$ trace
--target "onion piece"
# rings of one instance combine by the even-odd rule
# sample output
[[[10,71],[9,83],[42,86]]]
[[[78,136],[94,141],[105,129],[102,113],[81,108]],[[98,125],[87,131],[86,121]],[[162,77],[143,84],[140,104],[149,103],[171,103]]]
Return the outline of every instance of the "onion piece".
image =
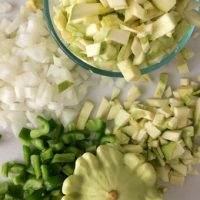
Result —
[[[1,4],[0,2],[0,13],[6,13],[11,11],[12,9],[12,5],[10,3],[6,2],[2,2]]]
[[[43,18],[43,14],[41,10],[39,10],[32,12],[25,7],[22,7],[20,12],[13,21],[11,21],[4,19],[0,22],[0,38],[1,42],[0,51],[0,129],[4,131],[11,129],[11,132],[15,133],[19,132],[20,128],[24,126],[36,127],[35,119],[37,115],[42,115],[48,118],[52,117],[61,121],[65,124],[74,120],[77,115],[77,110],[80,103],[86,95],[89,87],[90,87],[97,83],[96,78],[88,82],[92,74],[80,68],[63,53],[58,47],[50,35],[49,31]],[[74,83],[73,85],[60,93],[57,86],[64,81],[69,81]]]

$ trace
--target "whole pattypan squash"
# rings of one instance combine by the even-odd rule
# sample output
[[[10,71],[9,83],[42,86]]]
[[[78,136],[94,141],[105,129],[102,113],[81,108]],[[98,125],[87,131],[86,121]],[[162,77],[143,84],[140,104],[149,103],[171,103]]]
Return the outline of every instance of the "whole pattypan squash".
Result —
[[[86,153],[79,158],[78,158],[76,162],[74,174],[70,176],[64,181],[63,185],[62,190],[65,195],[61,200],[162,200],[163,198],[162,192],[158,190],[156,184],[157,180],[156,173],[154,169],[151,164],[145,163],[145,159],[141,156],[134,153],[128,153],[124,154],[115,148],[107,145],[103,145],[98,147],[96,156],[90,153]]]

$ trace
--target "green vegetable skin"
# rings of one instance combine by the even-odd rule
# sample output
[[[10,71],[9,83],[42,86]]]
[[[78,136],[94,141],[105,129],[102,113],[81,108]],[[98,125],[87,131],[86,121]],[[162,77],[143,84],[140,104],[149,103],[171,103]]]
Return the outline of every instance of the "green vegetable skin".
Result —
[[[59,84],[58,85],[58,90],[60,93],[71,87],[73,84],[74,83],[67,80],[65,81],[64,81]]]
[[[63,200],[74,199],[72,200],[100,199],[117,200],[121,199],[128,200],[138,199],[159,200],[163,200],[163,195],[160,191],[156,186],[157,179],[155,170],[150,164],[144,162],[144,158],[133,153],[122,154],[121,152],[113,147],[107,145],[103,145],[98,147],[96,156],[90,153],[86,153],[77,159],[74,174],[70,176],[64,181],[63,185],[62,190],[65,196],[61,199]]]
[[[176,47],[178,41],[180,41],[188,29],[188,22],[199,27],[199,22],[200,14],[188,3],[182,2],[182,0],[156,0],[148,1],[116,0],[101,0],[99,1],[73,1],[65,2],[61,1],[55,9],[54,22],[66,42],[70,43],[70,49],[79,57],[97,67],[112,71],[120,70],[127,82],[140,77],[139,68],[159,62],[162,58]]]
[[[10,179],[10,183],[0,183],[0,198],[7,199],[25,200],[52,199],[61,199],[62,195],[61,189],[64,179],[72,174],[74,170],[75,160],[85,152],[89,152],[96,153],[96,149],[98,145],[108,143],[115,143],[115,136],[111,134],[109,135],[105,135],[106,124],[101,119],[88,119],[89,115],[87,115],[87,119],[84,119],[85,127],[80,132],[74,123],[69,124],[66,132],[61,124],[57,123],[53,119],[48,120],[40,116],[37,119],[39,128],[34,130],[23,128],[19,134],[19,138],[23,145],[24,160],[24,164],[19,163],[14,161],[3,164],[1,170],[2,175]]]

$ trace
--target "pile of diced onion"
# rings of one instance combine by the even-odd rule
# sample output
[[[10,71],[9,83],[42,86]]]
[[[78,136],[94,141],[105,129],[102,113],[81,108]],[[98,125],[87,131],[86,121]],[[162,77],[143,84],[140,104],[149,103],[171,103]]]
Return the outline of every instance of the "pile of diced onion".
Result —
[[[4,131],[7,130],[17,134],[23,125],[35,126],[35,119],[38,114],[41,114],[61,120],[64,125],[71,121],[76,117],[78,110],[78,105],[85,96],[90,85],[95,83],[88,80],[90,76],[88,72],[78,67],[60,51],[51,37],[44,20],[42,11],[38,10],[35,12],[30,11],[28,8],[22,7],[20,13],[12,20],[3,19],[0,23],[0,38],[1,42],[0,49],[0,129]],[[59,92],[58,88],[59,84],[63,83],[68,82],[72,83],[70,87]]]

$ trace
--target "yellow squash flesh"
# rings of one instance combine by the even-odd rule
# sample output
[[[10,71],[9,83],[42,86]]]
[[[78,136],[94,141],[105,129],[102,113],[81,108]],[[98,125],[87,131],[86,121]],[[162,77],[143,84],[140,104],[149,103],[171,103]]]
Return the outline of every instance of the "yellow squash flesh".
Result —
[[[64,181],[62,190],[65,196],[61,200],[162,200],[162,193],[157,189],[156,184],[157,179],[155,170],[149,163],[145,163],[143,157],[139,155],[133,153],[129,153],[123,154],[115,148],[107,145],[103,145],[98,147],[96,156],[90,153],[85,153],[84,155],[77,159],[74,174],[70,176]]]

